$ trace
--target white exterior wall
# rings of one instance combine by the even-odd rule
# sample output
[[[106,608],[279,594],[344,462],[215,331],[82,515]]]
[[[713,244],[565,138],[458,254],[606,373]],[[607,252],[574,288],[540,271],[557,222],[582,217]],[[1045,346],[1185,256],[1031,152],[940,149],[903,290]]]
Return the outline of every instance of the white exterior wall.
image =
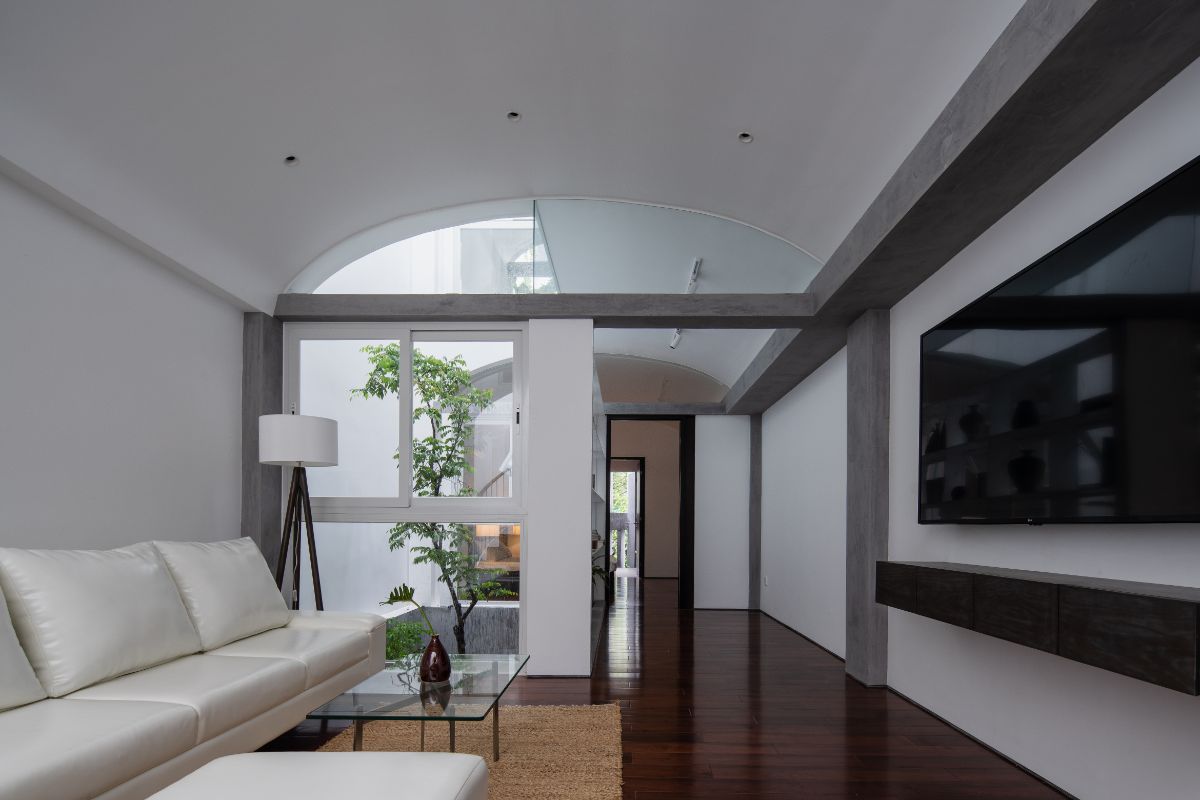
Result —
[[[749,586],[750,419],[746,416],[696,416],[695,483],[694,608],[739,609],[748,608]]]
[[[242,312],[62,211],[5,178],[0,178],[0,252],[3,256],[0,308],[0,505],[0,546],[63,548],[107,548],[150,539],[217,540],[240,536],[240,469]]]
[[[1192,65],[978,239],[892,310],[890,559],[944,561],[1193,586],[1200,585],[1200,524],[1011,526],[917,526],[918,470],[919,337],[922,333],[1112,211],[1200,153],[1200,62]],[[1200,701],[1189,696],[911,614],[890,609],[889,684],[941,716],[1077,797],[1104,800],[1195,798],[1200,790],[1200,765],[1195,745],[1200,739]]]
[[[847,428],[847,362],[844,348],[763,414],[762,515],[762,568],[761,607],[765,612],[838,655],[845,655]]]

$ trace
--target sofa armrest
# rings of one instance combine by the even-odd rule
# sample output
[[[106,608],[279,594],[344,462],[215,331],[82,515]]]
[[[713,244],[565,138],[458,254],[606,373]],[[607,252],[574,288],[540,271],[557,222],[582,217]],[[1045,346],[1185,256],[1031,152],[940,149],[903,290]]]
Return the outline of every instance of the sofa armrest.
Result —
[[[369,613],[301,610],[292,612],[293,616],[287,627],[293,628],[359,630],[369,633],[370,641],[368,658],[372,673],[382,670],[384,666],[386,647],[386,620],[381,616]]]

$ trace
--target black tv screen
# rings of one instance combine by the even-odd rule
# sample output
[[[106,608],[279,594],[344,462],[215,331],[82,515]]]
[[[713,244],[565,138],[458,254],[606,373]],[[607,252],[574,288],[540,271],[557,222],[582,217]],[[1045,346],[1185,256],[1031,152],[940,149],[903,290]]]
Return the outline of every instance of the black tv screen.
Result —
[[[1167,522],[1200,520],[1200,162],[1199,158],[922,336],[921,363],[919,522],[927,523]]]

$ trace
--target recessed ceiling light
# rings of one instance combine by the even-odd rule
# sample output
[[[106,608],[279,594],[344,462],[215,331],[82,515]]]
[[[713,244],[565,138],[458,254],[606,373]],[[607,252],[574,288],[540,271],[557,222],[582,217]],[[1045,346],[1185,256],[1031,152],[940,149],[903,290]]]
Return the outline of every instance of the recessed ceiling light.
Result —
[[[744,131],[738,134],[738,138],[739,142],[744,143],[750,143],[754,141],[754,138],[752,134]]]
[[[298,163],[298,158],[294,155],[287,155],[284,159],[284,163],[289,166],[292,166]]]
[[[507,119],[511,121],[519,121],[521,118],[521,114],[516,111],[511,111],[507,113]]]

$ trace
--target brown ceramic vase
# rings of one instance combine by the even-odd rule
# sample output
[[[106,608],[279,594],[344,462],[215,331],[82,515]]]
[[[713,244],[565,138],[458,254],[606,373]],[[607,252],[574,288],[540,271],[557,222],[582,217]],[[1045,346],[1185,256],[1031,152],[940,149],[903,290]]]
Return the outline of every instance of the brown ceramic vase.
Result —
[[[438,635],[433,634],[423,654],[419,668],[420,679],[424,682],[431,683],[437,683],[447,681],[451,674],[451,663],[446,650],[442,644]]]

